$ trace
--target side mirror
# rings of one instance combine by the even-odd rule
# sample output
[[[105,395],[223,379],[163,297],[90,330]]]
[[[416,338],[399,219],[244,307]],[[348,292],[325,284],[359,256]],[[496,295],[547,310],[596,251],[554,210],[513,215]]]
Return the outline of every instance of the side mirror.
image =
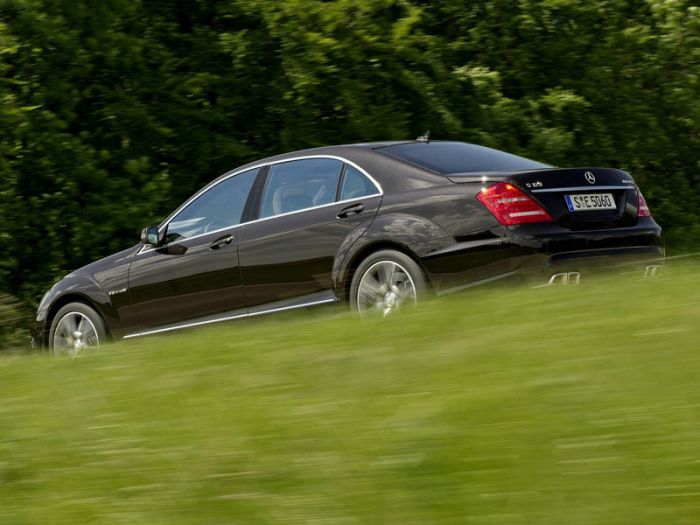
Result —
[[[160,244],[160,234],[157,226],[150,226],[143,229],[141,233],[141,241],[144,245],[148,245],[157,246]]]

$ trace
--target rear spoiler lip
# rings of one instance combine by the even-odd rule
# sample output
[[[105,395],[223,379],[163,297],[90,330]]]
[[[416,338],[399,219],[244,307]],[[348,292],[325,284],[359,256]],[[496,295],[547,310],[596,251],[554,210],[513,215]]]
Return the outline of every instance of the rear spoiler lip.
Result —
[[[453,173],[446,174],[445,177],[453,183],[465,183],[501,181],[510,179],[516,182],[518,176],[560,172],[563,174],[578,173],[583,173],[587,171],[591,171],[595,173],[605,172],[609,174],[614,174],[626,177],[629,177],[629,181],[634,182],[631,176],[626,171],[615,168],[603,167],[578,167],[558,168],[549,168],[507,171],[485,171],[475,172]]]

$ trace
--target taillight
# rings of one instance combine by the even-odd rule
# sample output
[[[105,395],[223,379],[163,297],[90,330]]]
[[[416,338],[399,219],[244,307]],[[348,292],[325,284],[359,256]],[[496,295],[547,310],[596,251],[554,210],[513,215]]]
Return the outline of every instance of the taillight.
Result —
[[[651,217],[651,213],[644,197],[638,187],[637,189],[638,199],[638,212],[637,217]]]
[[[495,217],[502,225],[507,226],[528,223],[553,221],[552,217],[533,199],[511,184],[503,182],[498,182],[482,190],[476,197]]]

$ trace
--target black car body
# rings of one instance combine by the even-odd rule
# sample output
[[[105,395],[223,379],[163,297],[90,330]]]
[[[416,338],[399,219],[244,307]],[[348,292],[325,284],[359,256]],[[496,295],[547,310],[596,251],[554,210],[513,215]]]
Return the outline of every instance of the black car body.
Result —
[[[33,332],[37,344],[48,345],[55,316],[66,304],[83,303],[100,315],[105,331],[115,338],[130,337],[307,306],[349,300],[355,271],[371,254],[387,249],[403,254],[416,264],[428,288],[439,294],[498,280],[525,276],[545,284],[570,273],[582,274],[606,267],[623,267],[642,272],[664,257],[663,233],[650,214],[632,177],[622,170],[607,168],[557,168],[481,146],[449,141],[407,141],[334,146],[287,153],[242,166],[218,178],[188,200],[150,234],[155,237],[75,271],[53,286],[40,303]]]

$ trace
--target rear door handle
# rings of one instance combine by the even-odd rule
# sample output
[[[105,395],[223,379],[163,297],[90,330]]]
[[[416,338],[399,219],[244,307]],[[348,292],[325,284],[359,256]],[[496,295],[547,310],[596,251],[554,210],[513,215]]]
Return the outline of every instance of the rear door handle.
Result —
[[[360,203],[357,203],[344,208],[337,214],[337,218],[346,218],[351,215],[355,214],[359,214],[364,208],[364,204]]]
[[[233,235],[227,235],[225,236],[220,238],[216,240],[210,245],[210,249],[215,250],[217,250],[222,248],[228,245],[232,242],[234,238]]]

